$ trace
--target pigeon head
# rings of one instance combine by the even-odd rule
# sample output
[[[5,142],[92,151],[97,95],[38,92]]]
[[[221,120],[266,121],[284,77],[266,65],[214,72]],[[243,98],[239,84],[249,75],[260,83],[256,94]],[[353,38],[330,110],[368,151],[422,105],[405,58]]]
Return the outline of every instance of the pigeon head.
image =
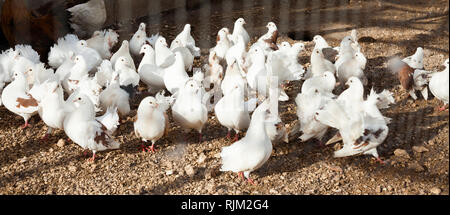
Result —
[[[346,83],[347,86],[352,87],[358,87],[363,88],[363,86],[361,80],[359,78],[352,76],[354,77],[349,78],[347,82]]]
[[[144,107],[152,109],[158,108],[159,104],[158,104],[156,99],[154,97],[150,96],[145,98],[144,98],[141,103],[143,106]]]
[[[344,40],[343,38],[340,45],[342,47],[346,46],[350,46],[353,42],[353,40],[351,36],[346,36],[345,38],[344,36]]]
[[[196,94],[199,92],[201,87],[199,82],[191,78],[192,79],[190,79],[186,82],[185,87],[186,92]]]
[[[154,51],[152,47],[150,45],[146,44],[144,44],[141,48],[140,50],[140,54],[144,54],[153,52]]]
[[[305,45],[303,43],[299,42],[294,44],[293,43],[292,48],[295,52],[296,53],[298,53],[304,50],[305,50]]]
[[[356,52],[354,55],[354,57],[360,65],[361,69],[364,69],[367,62],[367,60],[365,56],[361,53],[360,52]]]
[[[78,43],[79,46],[82,47],[87,47],[87,42],[84,40],[80,40]]]
[[[269,22],[266,27],[270,30],[268,31],[272,31],[270,32],[277,30],[277,25],[276,27],[275,23],[271,22]]]
[[[96,30],[98,31],[94,31],[93,35],[92,33],[92,38],[95,37],[97,37],[101,35],[102,33],[103,32]]]
[[[85,63],[85,60],[83,56],[79,55],[77,55],[74,60],[74,63],[78,64],[79,63]]]
[[[235,24],[241,26],[245,25],[246,23],[244,19],[242,18],[240,18],[236,20]]]
[[[140,31],[146,31],[146,24],[144,23],[140,23],[139,28]]]
[[[176,48],[184,46],[183,45],[179,39],[175,39],[172,44],[171,48]]]
[[[164,46],[168,47],[168,45],[165,38],[161,36],[160,36],[157,41],[157,44],[160,44]]]
[[[191,30],[191,25],[190,24],[186,24],[184,27],[184,31],[190,32]]]
[[[131,66],[129,62],[124,58],[126,57],[119,57],[116,63],[115,68],[129,67]]]

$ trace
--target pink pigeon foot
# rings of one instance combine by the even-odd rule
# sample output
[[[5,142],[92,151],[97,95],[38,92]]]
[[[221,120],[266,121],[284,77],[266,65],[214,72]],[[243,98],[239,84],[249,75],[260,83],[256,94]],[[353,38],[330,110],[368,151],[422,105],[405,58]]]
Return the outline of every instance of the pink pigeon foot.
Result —
[[[156,152],[157,151],[155,147],[154,148],[154,144],[153,143],[150,147],[146,148],[148,152],[152,151],[150,152]]]

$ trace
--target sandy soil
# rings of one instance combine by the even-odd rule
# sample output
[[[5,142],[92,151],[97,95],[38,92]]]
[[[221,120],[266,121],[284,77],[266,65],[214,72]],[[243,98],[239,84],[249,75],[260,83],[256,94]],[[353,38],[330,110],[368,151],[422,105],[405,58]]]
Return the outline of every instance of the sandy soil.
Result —
[[[424,66],[428,70],[437,69],[449,55],[449,40],[448,1],[423,1],[412,4],[407,1],[346,1],[338,4],[328,1],[312,1],[317,3],[306,3],[290,1],[280,1],[271,6],[271,1],[234,1],[221,5],[202,5],[187,12],[184,18],[194,26],[193,33],[205,54],[214,42],[216,33],[223,25],[232,28],[234,19],[242,16],[247,20],[249,33],[257,37],[266,31],[265,26],[269,20],[274,20],[279,26],[281,34],[280,41],[296,42],[292,39],[304,41],[308,50],[299,57],[301,63],[308,64],[313,43],[309,41],[316,34],[322,34],[332,45],[337,46],[340,39],[354,28],[358,29],[363,53],[368,59],[366,70],[370,82],[366,92],[373,86],[378,92],[385,88],[394,92],[396,104],[382,113],[393,119],[387,139],[378,149],[381,157],[388,163],[380,166],[372,157],[362,156],[334,159],[332,155],[335,146],[321,148],[313,141],[302,143],[295,139],[288,143],[275,143],[272,156],[266,164],[251,175],[258,184],[252,185],[240,180],[236,174],[219,172],[221,147],[232,144],[225,137],[226,131],[211,114],[201,144],[197,143],[197,133],[188,133],[189,143],[184,142],[182,130],[172,121],[169,135],[157,142],[158,153],[146,153],[139,151],[140,140],[134,136],[132,120],[135,112],[120,127],[116,138],[123,144],[120,150],[99,153],[95,163],[87,162],[80,147],[72,143],[57,144],[58,140],[67,138],[62,130],[55,132],[48,142],[40,142],[40,137],[45,134],[46,127],[38,116],[32,118],[33,127],[23,131],[20,127],[24,121],[0,106],[0,194],[7,194],[444,194],[449,195],[449,112],[435,112],[434,108],[442,104],[432,96],[425,102],[420,95],[417,101],[412,100],[404,90],[400,88],[398,80],[386,71],[386,59],[395,54],[412,55],[418,45],[425,48]],[[131,31],[142,21],[148,22],[151,33],[161,30],[169,41],[182,29],[184,21],[174,14],[177,10],[162,13],[159,24],[153,17],[143,17],[131,23],[120,23],[122,39],[131,37]],[[293,82],[286,88],[291,101],[280,103],[281,118],[291,128],[297,120],[294,99],[301,87],[301,82]],[[206,60],[204,56],[195,63],[199,65]],[[211,22],[204,21],[201,16],[210,17]],[[209,8],[210,14],[204,15],[205,7]],[[334,135],[332,129],[326,137]],[[229,12],[220,13],[221,9]]]

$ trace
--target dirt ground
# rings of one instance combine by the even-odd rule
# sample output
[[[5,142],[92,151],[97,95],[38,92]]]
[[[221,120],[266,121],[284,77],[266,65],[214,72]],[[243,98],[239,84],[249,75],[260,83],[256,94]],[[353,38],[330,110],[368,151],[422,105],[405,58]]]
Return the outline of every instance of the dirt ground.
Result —
[[[184,134],[172,120],[170,133],[157,142],[157,153],[140,152],[139,148],[141,141],[134,136],[132,119],[139,102],[133,104],[134,110],[129,118],[120,125],[116,138],[123,144],[120,150],[99,153],[95,163],[87,162],[80,147],[73,143],[57,144],[58,140],[67,138],[63,130],[57,130],[47,143],[39,140],[47,128],[37,115],[30,120],[34,127],[22,130],[23,119],[0,107],[0,194],[301,194],[449,194],[449,111],[435,112],[434,108],[443,104],[432,96],[426,102],[420,95],[417,101],[412,100],[404,90],[400,88],[398,80],[386,70],[386,60],[397,53],[403,56],[412,55],[418,46],[425,47],[424,67],[428,70],[436,70],[449,56],[449,26],[448,1],[438,0],[411,3],[407,1],[333,1],[240,1],[217,2],[203,4],[189,11],[166,11],[158,17],[143,17],[130,23],[121,23],[113,27],[120,28],[121,39],[129,39],[141,20],[149,24],[150,34],[160,30],[169,42],[182,28],[186,20],[193,25],[193,33],[205,55],[214,43],[216,33],[223,25],[232,29],[234,19],[244,17],[248,23],[246,27],[253,38],[266,32],[265,24],[272,20],[278,25],[281,33],[280,41],[296,42],[292,39],[304,41],[308,50],[300,55],[301,64],[308,64],[313,45],[310,41],[315,34],[322,34],[331,45],[337,46],[340,40],[354,28],[358,29],[362,50],[368,60],[365,72],[369,78],[368,92],[372,86],[379,92],[383,89],[393,90],[396,104],[381,112],[394,120],[389,125],[388,137],[378,149],[381,158],[386,161],[386,165],[377,164],[371,156],[358,156],[336,159],[332,157],[335,146],[319,147],[314,140],[303,143],[296,139],[286,143],[275,143],[272,155],[266,164],[251,174],[257,185],[252,185],[240,180],[236,174],[220,171],[220,148],[231,144],[226,138],[226,130],[211,113],[203,133],[204,141],[197,144],[197,132],[188,133],[188,143],[183,141]],[[295,99],[301,88],[301,82],[295,81],[290,84],[286,90],[291,99],[280,103],[281,119],[291,128],[297,121]],[[204,63],[207,57],[202,56],[197,65]],[[324,140],[332,136],[335,130],[330,130]]]

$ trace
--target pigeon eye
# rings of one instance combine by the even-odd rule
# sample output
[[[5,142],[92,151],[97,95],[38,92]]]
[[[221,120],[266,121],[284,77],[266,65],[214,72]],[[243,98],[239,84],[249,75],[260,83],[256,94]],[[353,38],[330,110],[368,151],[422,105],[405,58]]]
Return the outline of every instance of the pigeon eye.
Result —
[[[140,38],[140,36],[137,36],[137,38]]]
[[[191,84],[191,87],[193,87],[193,84]]]
[[[317,53],[319,53],[318,49],[316,52]]]
[[[78,99],[80,102],[81,98],[81,97],[79,97]]]

